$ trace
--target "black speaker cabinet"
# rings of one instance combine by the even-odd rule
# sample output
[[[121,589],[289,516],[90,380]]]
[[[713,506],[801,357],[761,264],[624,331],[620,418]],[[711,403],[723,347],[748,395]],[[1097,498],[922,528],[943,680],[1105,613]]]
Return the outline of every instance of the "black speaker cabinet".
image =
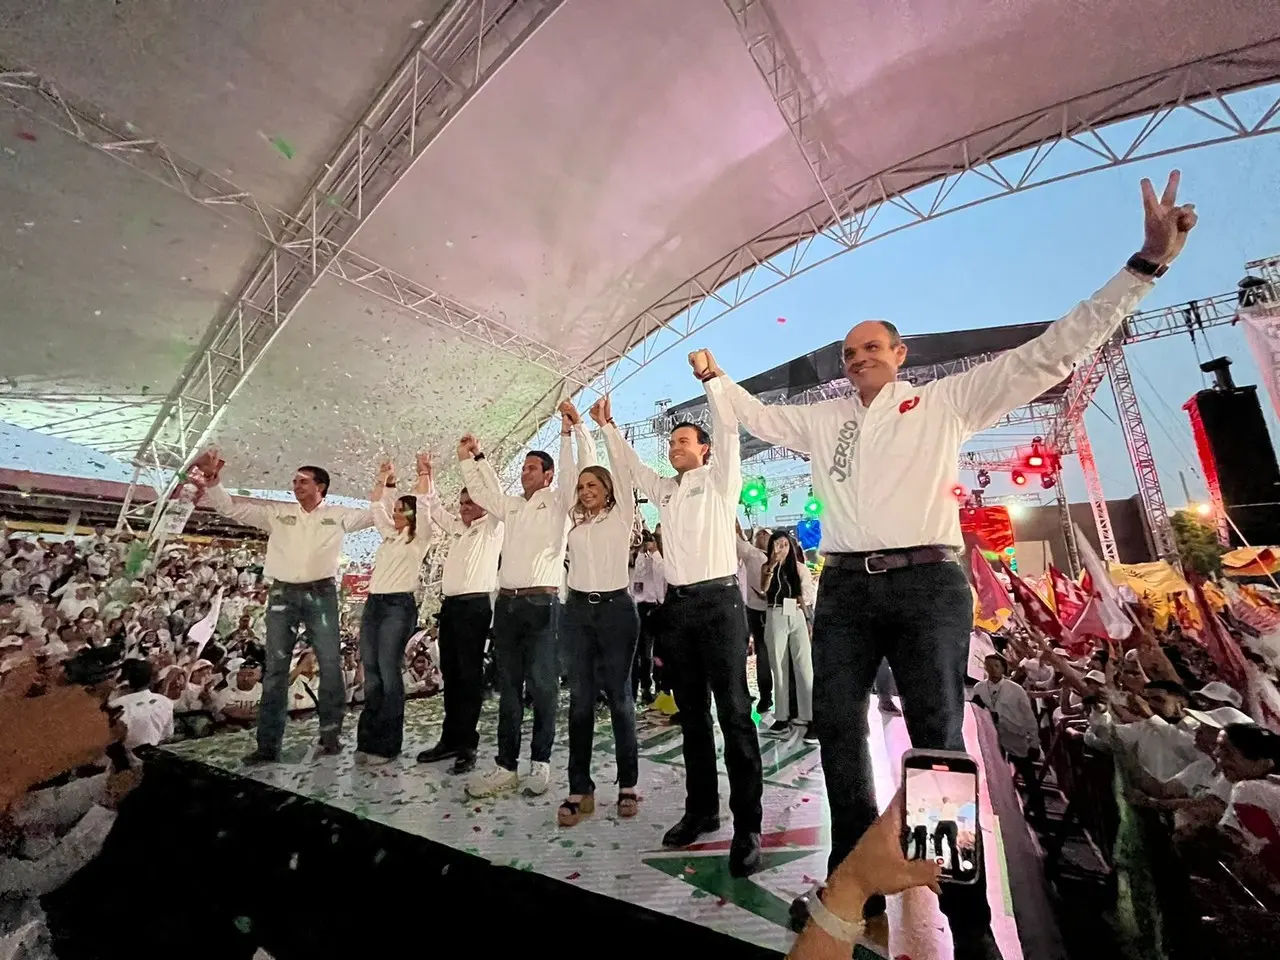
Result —
[[[1274,546],[1280,544],[1280,469],[1258,399],[1256,385],[1199,391],[1185,406],[1190,416],[1206,482],[1216,478],[1226,512],[1249,544],[1256,546]],[[1232,545],[1241,545],[1240,535],[1231,529]]]

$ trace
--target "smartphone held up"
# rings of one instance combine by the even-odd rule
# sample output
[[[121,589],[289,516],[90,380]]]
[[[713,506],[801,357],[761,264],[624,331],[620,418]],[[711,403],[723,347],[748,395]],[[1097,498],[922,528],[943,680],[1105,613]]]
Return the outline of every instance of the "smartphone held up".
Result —
[[[904,754],[902,783],[904,787],[903,818],[901,833],[904,853],[908,860],[933,859],[941,868],[941,883],[975,884],[981,875],[983,862],[978,797],[978,766],[973,757],[961,752],[912,749]]]

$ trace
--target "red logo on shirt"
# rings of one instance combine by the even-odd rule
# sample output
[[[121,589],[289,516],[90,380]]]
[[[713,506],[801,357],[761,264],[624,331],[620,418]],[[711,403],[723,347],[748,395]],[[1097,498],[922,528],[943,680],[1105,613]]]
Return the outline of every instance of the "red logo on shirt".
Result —
[[[920,401],[920,396],[916,396],[902,402],[898,408],[900,414],[905,414],[919,405]]]

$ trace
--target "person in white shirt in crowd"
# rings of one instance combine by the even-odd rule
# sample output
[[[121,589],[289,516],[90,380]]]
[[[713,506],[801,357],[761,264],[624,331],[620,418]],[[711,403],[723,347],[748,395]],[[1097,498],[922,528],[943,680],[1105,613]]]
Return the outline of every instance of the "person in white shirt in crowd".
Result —
[[[93,552],[86,557],[86,569],[89,575],[100,580],[105,579],[109,576],[111,568],[111,559],[107,554],[107,547],[99,543],[94,545]]]
[[[121,710],[121,719],[128,731],[124,743],[127,748],[132,749],[142,746],[156,746],[172,737],[174,732],[174,701],[163,694],[152,692],[153,668],[149,660],[129,659],[123,662],[121,669],[122,688],[110,699],[110,705]]]
[[[58,613],[65,619],[69,621],[77,619],[86,608],[98,609],[98,602],[91,585],[85,584],[77,584],[70,589],[63,596],[58,605]]]
[[[674,662],[674,694],[681,718],[687,794],[684,817],[664,834],[663,845],[682,848],[719,829],[719,781],[710,707],[713,696],[723,737],[734,825],[729,864],[731,875],[742,877],[759,870],[762,784],[761,757],[745,670],[749,637],[739,581],[735,526],[742,483],[739,434],[722,387],[704,350],[689,354],[695,376],[704,382],[715,433],[715,451],[706,430],[693,423],[678,424],[670,433],[668,459],[678,476],[662,477],[642,462],[611,420],[607,396],[601,409],[611,462],[627,466],[638,488],[660,510],[664,563],[668,588],[664,606],[664,624]]]
[[[1007,677],[1007,662],[1000,654],[992,654],[983,659],[987,677],[975,685],[973,702],[989,710],[996,728],[1001,749],[1024,781],[1027,791],[1027,810],[1032,817],[1043,817],[1045,812],[1043,797],[1035,764],[1040,754],[1039,723],[1026,690],[1020,685]]]
[[[225,722],[230,722],[246,727],[257,721],[260,726],[261,706],[264,696],[264,684],[260,682],[261,672],[258,662],[252,660],[235,658],[229,662],[226,686],[216,692],[214,698],[215,711],[218,717]]]
[[[212,449],[194,463],[201,469],[205,503],[220,514],[269,532],[264,572],[272,581],[267,613],[266,662],[257,730],[257,749],[245,758],[246,764],[278,763],[287,715],[289,675],[297,627],[304,626],[320,664],[320,740],[323,753],[338,754],[345,699],[340,649],[338,600],[336,578],[343,536],[373,526],[372,510],[328,504],[329,472],[318,466],[302,466],[294,473],[292,485],[296,503],[267,504],[235,502],[219,483],[223,462]]]
[[[397,497],[391,515],[381,498],[395,487],[395,475],[384,466],[377,478],[370,500],[374,523],[383,540],[376,553],[360,625],[360,661],[363,668],[364,707],[357,724],[356,762],[384,763],[398,756],[403,743],[404,709],[403,667],[406,647],[418,624],[417,591],[421,584],[421,568],[431,541],[427,528],[419,529],[419,496],[425,500],[430,480],[421,454],[418,458],[418,481],[413,494]]]
[[[439,742],[418,754],[417,761],[427,763],[453,758],[450,772],[458,776],[475,770],[478,741],[477,728],[484,697],[484,654],[493,617],[492,595],[498,589],[498,568],[505,528],[500,515],[490,514],[472,498],[465,486],[459,494],[457,518],[443,508],[435,488],[431,462],[428,457],[419,468],[426,471],[430,491],[427,499],[431,522],[452,538],[442,570],[439,622],[439,669],[443,683],[444,717]],[[422,690],[426,689],[425,662],[417,677]]]
[[[25,584],[25,578],[28,567],[28,560],[24,557],[19,556],[12,559],[11,565],[0,571],[0,596],[13,597],[19,596],[22,589]]]
[[[513,790],[521,783],[517,772],[526,685],[532,698],[534,715],[530,772],[522,787],[526,794],[539,795],[548,790],[558,695],[557,629],[568,514],[576,499],[577,466],[572,459],[571,433],[577,430],[582,467],[596,463],[594,446],[571,403],[561,404],[562,423],[559,476],[551,456],[541,450],[527,453],[521,470],[522,496],[507,496],[473,435],[464,436],[457,446],[464,482],[472,499],[505,524],[505,538],[499,576],[499,594],[494,614],[494,630],[500,701],[497,757],[494,768],[471,779],[466,792],[477,798]],[[556,491],[550,485],[558,480]]]
[[[766,603],[765,636],[775,696],[774,718],[768,733],[786,735],[791,730],[790,701],[790,680],[793,672],[796,684],[797,723],[804,727],[805,743],[818,743],[812,727],[813,668],[806,610],[812,606],[814,589],[812,576],[797,545],[788,532],[779,530],[773,533],[767,543],[766,560],[756,585],[764,595]]]
[[[652,704],[654,697],[654,684],[659,671],[655,671],[654,661],[655,651],[661,651],[661,604],[666,590],[662,557],[655,537],[648,530],[641,530],[641,543],[633,550],[630,571],[631,592],[640,621],[640,634],[632,669],[632,695],[644,705]]]
[[[1197,218],[1192,207],[1177,205],[1178,172],[1173,172],[1161,199],[1146,179],[1142,183],[1145,235],[1143,246],[1107,284],[1034,339],[964,373],[917,386],[896,379],[908,350],[894,325],[870,320],[854,326],[845,338],[842,357],[853,395],[812,405],[765,405],[722,375],[718,377],[738,419],[755,436],[812,457],[814,495],[823,503],[824,571],[820,582],[814,626],[815,716],[832,816],[831,871],[840,863],[878,814],[867,737],[868,698],[881,658],[889,658],[912,743],[918,748],[963,750],[964,677],[972,618],[970,588],[958,558],[962,542],[954,489],[959,449],[966,439],[1067,378],[1076,364],[1103,345],[1181,250]],[[958,958],[997,956],[984,882],[944,889],[941,905],[950,922]],[[884,911],[882,897],[867,901],[868,916]],[[808,897],[795,903],[796,920],[803,918]]]
[[[610,712],[615,744],[618,789],[617,812],[624,819],[637,814],[638,753],[631,674],[641,624],[630,592],[628,563],[635,522],[635,496],[626,458],[613,460],[613,472],[599,465],[582,466],[578,474],[576,500],[568,514],[572,525],[567,537],[568,593],[560,624],[569,658],[569,795],[558,809],[559,826],[572,827],[595,810],[595,785],[590,772],[597,695],[602,692]],[[589,411],[597,424],[604,427],[608,418],[607,404],[601,399]]]
[[[739,524],[737,528],[739,536],[736,546],[740,567],[739,574],[749,631],[754,648],[756,665],[756,677],[759,695],[756,708],[761,716],[772,711],[774,690],[771,658],[768,647],[766,629],[767,602],[761,588],[761,573],[768,559],[766,552],[772,531],[763,528],[756,531],[753,538],[749,540]]]

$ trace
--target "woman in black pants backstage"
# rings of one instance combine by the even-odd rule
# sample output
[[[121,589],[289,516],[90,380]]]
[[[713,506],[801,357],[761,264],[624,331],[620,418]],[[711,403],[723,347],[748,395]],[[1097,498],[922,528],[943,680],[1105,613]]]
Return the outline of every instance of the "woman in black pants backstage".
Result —
[[[371,496],[374,525],[384,540],[377,550],[360,627],[360,651],[364,674],[364,708],[358,720],[356,762],[378,764],[394,759],[402,749],[404,706],[403,668],[406,645],[417,627],[418,611],[415,593],[420,585],[420,572],[431,538],[427,532],[417,533],[417,496],[398,496],[390,514],[383,499],[396,482],[389,465],[383,465]],[[419,454],[419,478],[414,493],[425,497],[429,489],[429,474],[424,474]]]
[[[635,705],[631,687],[631,671],[639,633],[639,618],[629,590],[629,558],[636,510],[631,478],[624,465],[615,465],[615,474],[600,466],[584,466],[578,476],[576,501],[570,512],[572,527],[567,537],[568,593],[561,620],[570,658],[569,765],[570,794],[557,811],[560,826],[573,826],[595,810],[595,786],[590,773],[597,691],[603,691],[609,707],[615,741],[618,784],[617,810],[620,817],[633,817],[637,811],[638,752],[635,725]],[[592,418],[601,423],[599,406],[592,408]]]

